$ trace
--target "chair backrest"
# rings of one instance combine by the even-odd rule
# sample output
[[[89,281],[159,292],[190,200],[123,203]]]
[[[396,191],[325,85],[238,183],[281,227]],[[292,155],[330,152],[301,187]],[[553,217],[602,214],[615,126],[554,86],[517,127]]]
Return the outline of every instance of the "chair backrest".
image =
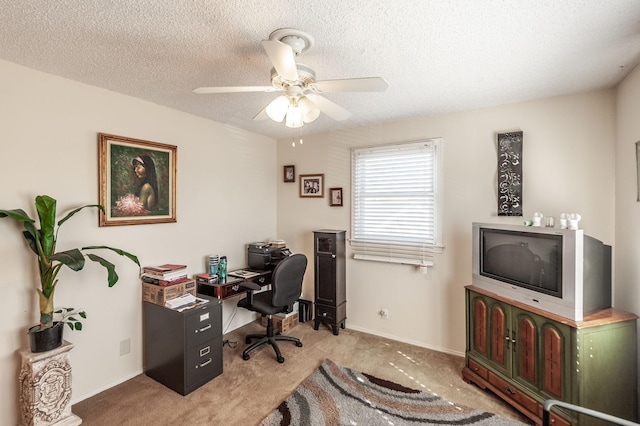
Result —
[[[272,290],[272,304],[275,306],[286,306],[293,305],[299,298],[302,292],[302,286],[304,274],[307,266],[307,257],[303,254],[293,254],[280,261],[274,269],[271,282]]]

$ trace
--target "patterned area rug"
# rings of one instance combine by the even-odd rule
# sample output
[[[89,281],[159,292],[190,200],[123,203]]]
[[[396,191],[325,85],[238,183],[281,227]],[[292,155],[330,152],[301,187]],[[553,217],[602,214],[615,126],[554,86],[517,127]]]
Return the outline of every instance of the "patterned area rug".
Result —
[[[390,426],[413,425],[521,425],[525,424],[490,413],[454,404],[442,398],[427,392],[418,391],[347,368],[341,367],[327,359],[314,373],[299,385],[297,389],[268,416],[261,422],[260,426],[307,425],[311,426],[332,425],[381,425]]]

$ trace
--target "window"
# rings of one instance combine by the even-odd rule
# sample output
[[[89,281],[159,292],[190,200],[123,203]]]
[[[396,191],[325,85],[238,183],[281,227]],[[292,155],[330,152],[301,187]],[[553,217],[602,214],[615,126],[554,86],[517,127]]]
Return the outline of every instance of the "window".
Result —
[[[439,174],[441,158],[441,139],[431,139],[417,142],[352,149],[352,182],[353,188],[351,245],[354,252],[354,258],[399,263],[432,265],[431,253],[442,248],[441,240]]]

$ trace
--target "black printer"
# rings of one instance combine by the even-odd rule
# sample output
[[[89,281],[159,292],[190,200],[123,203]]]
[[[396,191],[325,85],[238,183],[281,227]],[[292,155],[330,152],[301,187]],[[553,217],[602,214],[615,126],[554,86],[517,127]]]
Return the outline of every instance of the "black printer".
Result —
[[[269,270],[274,268],[284,258],[291,255],[291,253],[289,249],[285,247],[274,247],[268,243],[259,242],[249,244],[247,249],[248,255],[248,265],[250,269],[263,270]]]

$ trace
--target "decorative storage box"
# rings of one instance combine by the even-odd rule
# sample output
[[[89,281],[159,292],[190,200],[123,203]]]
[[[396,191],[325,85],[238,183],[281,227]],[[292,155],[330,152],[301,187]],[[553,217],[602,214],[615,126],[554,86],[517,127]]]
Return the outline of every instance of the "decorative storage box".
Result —
[[[190,280],[185,282],[169,286],[161,286],[143,282],[142,285],[142,300],[164,306],[166,301],[173,299],[186,293],[196,296],[196,284],[195,280]]]
[[[298,311],[285,317],[280,316],[280,314],[276,315],[273,315],[274,332],[286,333],[298,324]],[[267,327],[267,316],[261,318],[262,326]]]

